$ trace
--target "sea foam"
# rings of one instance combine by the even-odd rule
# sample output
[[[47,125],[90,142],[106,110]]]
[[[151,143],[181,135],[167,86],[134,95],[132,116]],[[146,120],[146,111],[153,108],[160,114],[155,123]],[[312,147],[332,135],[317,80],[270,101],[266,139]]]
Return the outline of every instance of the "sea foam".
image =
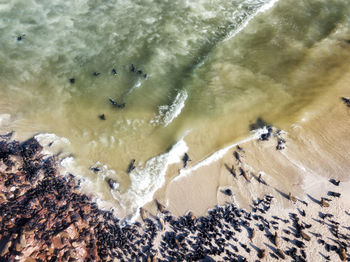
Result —
[[[151,121],[151,124],[156,125],[160,124],[164,124],[165,127],[169,125],[173,120],[179,116],[181,112],[185,105],[185,101],[187,100],[188,95],[186,91],[185,90],[181,90],[177,95],[171,105],[165,105],[159,106],[159,110],[158,115],[154,117]]]
[[[129,214],[129,220],[134,221],[138,216],[138,209],[152,200],[155,192],[165,184],[165,175],[169,165],[182,161],[181,158],[188,149],[187,145],[183,138],[175,144],[169,151],[165,153],[152,158],[146,162],[144,166],[138,167],[130,173],[131,187],[124,193],[114,192],[113,195],[120,203],[125,208],[127,208],[126,212]]]

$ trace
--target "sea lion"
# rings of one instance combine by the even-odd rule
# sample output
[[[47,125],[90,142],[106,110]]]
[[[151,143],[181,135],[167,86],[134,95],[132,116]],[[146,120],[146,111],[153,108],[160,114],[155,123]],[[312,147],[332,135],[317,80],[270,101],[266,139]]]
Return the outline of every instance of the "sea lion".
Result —
[[[193,211],[189,211],[188,213],[188,217],[189,216],[191,220],[195,220],[196,218],[192,212]]]
[[[275,246],[278,246],[279,244],[277,230],[273,236],[273,242]]]
[[[298,201],[297,200],[291,193],[292,192],[289,192],[288,197],[288,199],[294,202]]]
[[[183,159],[182,159],[184,164],[183,167],[186,168],[189,161],[191,161],[191,160],[188,155],[189,154],[185,153]]]
[[[147,218],[146,212],[141,206],[140,211],[140,215],[143,221],[145,221],[146,217]]]
[[[346,261],[347,257],[346,258],[346,253],[345,248],[341,247],[339,249],[339,256],[341,260],[342,261]]]
[[[310,236],[306,234],[303,230],[300,230],[300,234],[303,239],[307,241],[310,241],[311,240]]]
[[[129,164],[127,171],[127,173],[129,173],[136,168],[134,164],[135,163],[135,159],[132,159],[130,163]]]
[[[330,206],[329,203],[328,203],[323,199],[325,198],[321,198],[320,205],[323,207],[329,207]]]
[[[341,97],[342,101],[344,102],[347,107],[350,107],[350,99],[345,97]]]
[[[266,253],[265,249],[259,249],[258,256],[261,260],[262,259],[265,257]]]
[[[157,208],[159,211],[159,212],[164,213],[165,211],[165,206],[161,204],[158,200],[155,200]]]
[[[102,120],[106,120],[105,116],[106,115],[102,114],[98,116],[100,117],[99,118]]]
[[[276,252],[279,257],[283,259],[285,259],[286,258],[282,250],[281,249],[277,249]]]
[[[255,236],[255,229],[254,228],[250,230],[250,233],[249,238],[251,242]]]

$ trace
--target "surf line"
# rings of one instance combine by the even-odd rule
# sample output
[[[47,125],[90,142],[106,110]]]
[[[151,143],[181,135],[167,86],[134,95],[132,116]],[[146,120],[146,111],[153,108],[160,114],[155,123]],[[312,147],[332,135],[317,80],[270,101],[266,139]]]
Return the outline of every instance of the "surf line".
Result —
[[[264,4],[253,13],[253,15],[249,16],[237,29],[232,31],[223,41],[229,40],[230,39],[234,37],[248,25],[250,21],[260,13],[264,12],[268,10],[274,6],[279,0],[271,0]]]
[[[175,177],[172,181],[177,181],[185,177],[191,173],[192,172],[204,166],[207,166],[216,161],[220,159],[231,149],[236,146],[240,144],[243,144],[249,142],[253,140],[257,140],[264,133],[267,131],[263,128],[255,131],[254,134],[240,141],[225,147],[215,152],[206,158],[195,165],[187,169],[181,169],[179,175]]]

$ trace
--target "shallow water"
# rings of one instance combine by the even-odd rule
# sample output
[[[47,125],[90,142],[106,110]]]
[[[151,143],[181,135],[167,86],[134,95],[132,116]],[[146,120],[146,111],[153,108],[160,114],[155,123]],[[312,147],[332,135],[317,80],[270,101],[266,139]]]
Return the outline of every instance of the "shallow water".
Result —
[[[168,164],[179,160],[187,148],[194,162],[249,134],[249,125],[259,117],[280,128],[285,128],[292,124],[316,97],[329,91],[330,83],[337,77],[350,54],[350,46],[345,40],[350,39],[350,6],[347,0],[314,0],[294,1],[290,0],[182,1],[124,1],[111,0],[100,3],[94,0],[64,1],[16,0],[0,2],[0,109],[2,130],[16,130],[18,137],[26,137],[39,133],[52,133],[68,139],[70,144],[62,144],[62,150],[73,153],[82,174],[95,186],[94,190],[106,199],[117,198],[128,212],[151,199],[153,192],[162,185]],[[119,188],[111,193],[105,180],[108,176],[118,180]],[[88,169],[98,162],[111,171],[95,174]],[[137,167],[130,176],[126,172],[130,159],[136,159]],[[114,108],[109,101],[109,97],[127,106],[122,109]],[[98,119],[100,114],[105,114],[106,120]],[[75,78],[74,84],[70,83],[69,78]],[[130,71],[133,63],[136,72]],[[117,70],[117,75],[112,74],[112,69]],[[16,38],[23,34],[22,41]],[[101,73],[94,77],[93,72]]]

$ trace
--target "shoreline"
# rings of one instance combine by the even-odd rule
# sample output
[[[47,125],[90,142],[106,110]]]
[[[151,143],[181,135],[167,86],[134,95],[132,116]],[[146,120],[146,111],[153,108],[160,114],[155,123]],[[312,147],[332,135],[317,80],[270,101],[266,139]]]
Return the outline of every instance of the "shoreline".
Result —
[[[43,148],[34,138],[21,143],[7,139],[0,141],[1,174],[0,179],[0,212],[5,215],[0,218],[0,258],[7,261],[167,261],[183,260],[190,261],[216,261],[221,259],[229,261],[269,261],[280,258],[284,260],[287,256],[298,261],[305,261],[318,255],[336,261],[350,259],[348,252],[350,236],[349,232],[350,228],[349,222],[350,210],[342,210],[342,197],[327,196],[324,191],[321,200],[315,194],[305,201],[293,196],[276,196],[266,194],[250,203],[250,210],[238,207],[234,198],[227,199],[225,204],[209,210],[206,215],[197,217],[191,212],[183,216],[174,216],[159,202],[155,204],[158,208],[157,215],[153,216],[144,209],[140,210],[142,221],[125,225],[109,211],[100,210],[90,197],[80,193],[79,185],[73,175],[64,176],[57,171],[57,163],[52,156],[41,154]],[[342,181],[338,185],[327,183],[327,188],[344,194],[348,186]],[[282,197],[291,204],[289,208],[282,208],[279,201]]]
[[[326,94],[316,102],[327,101],[323,106],[307,113],[302,120],[283,133],[272,127],[269,139],[265,139],[268,128],[240,142],[239,147],[234,144],[222,149],[203,160],[189,166],[188,170],[178,170],[180,164],[171,164],[166,175],[166,184],[153,195],[159,202],[150,202],[139,210],[140,219],[134,223],[121,219],[112,207],[105,206],[106,210],[100,209],[97,196],[84,194],[85,190],[80,187],[79,174],[71,174],[62,167],[58,159],[43,148],[34,137],[21,143],[11,139],[11,135],[0,137],[0,212],[5,215],[0,218],[0,259],[7,261],[201,261],[273,261],[287,258],[296,261],[308,261],[319,258],[329,261],[349,261],[350,239],[350,191],[350,178],[348,174],[350,154],[346,149],[350,147],[348,108],[339,98],[344,92],[350,73],[335,84],[331,100]]]

